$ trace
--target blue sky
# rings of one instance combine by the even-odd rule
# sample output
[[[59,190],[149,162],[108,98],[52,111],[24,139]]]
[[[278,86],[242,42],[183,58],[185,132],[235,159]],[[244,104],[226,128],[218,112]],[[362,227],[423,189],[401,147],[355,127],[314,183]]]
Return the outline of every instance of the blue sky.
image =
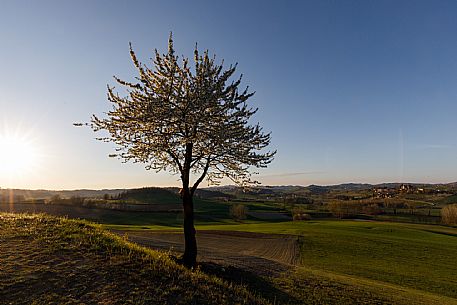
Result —
[[[70,189],[178,185],[178,177],[146,171],[138,164],[123,164],[107,157],[114,145],[95,141],[91,130],[72,127],[72,122],[87,121],[92,113],[101,114],[110,107],[106,99],[106,84],[113,84],[112,74],[128,80],[136,76],[128,52],[128,43],[132,42],[139,58],[147,63],[154,48],[165,51],[169,32],[173,31],[177,53],[191,56],[195,43],[229,63],[239,62],[239,72],[244,74],[244,83],[257,92],[251,102],[260,109],[255,118],[273,135],[272,148],[279,150],[277,157],[268,169],[262,170],[258,179],[266,184],[331,184],[345,182],[448,182],[457,180],[457,18],[457,1],[319,1],[2,1],[0,12],[0,135],[8,129],[18,135],[27,134],[39,152],[39,161],[33,169],[21,175],[0,176],[0,187]]]

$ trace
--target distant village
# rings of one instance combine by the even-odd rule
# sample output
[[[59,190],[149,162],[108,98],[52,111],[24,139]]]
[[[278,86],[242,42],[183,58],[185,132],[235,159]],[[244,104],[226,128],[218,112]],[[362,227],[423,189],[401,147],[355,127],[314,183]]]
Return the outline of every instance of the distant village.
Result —
[[[373,188],[373,197],[378,198],[392,198],[400,194],[436,194],[441,193],[440,189],[429,188],[427,189],[422,188],[409,184],[402,184],[398,187],[386,187],[388,186],[381,187],[377,187]]]

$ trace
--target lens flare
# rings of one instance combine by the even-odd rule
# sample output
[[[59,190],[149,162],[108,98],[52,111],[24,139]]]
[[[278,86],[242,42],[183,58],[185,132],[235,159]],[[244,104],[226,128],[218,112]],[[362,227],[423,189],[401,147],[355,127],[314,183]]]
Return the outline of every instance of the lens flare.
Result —
[[[37,165],[38,160],[37,156],[38,156],[36,149],[31,140],[20,136],[6,134],[8,135],[0,135],[0,175],[5,175],[11,177],[20,176],[33,171],[33,170]]]

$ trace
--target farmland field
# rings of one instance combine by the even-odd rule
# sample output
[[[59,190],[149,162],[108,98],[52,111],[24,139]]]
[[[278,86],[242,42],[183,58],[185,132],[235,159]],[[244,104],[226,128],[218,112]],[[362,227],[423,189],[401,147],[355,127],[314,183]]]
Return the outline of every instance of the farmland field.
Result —
[[[326,298],[337,290],[346,291],[346,295],[366,295],[368,299],[377,300],[382,303],[417,304],[457,304],[457,266],[454,261],[457,256],[457,228],[427,225],[389,223],[366,221],[311,221],[309,222],[293,222],[223,225],[198,225],[197,238],[202,252],[201,259],[205,260],[221,262],[250,270],[267,270],[270,275],[275,273],[274,263],[281,262],[283,267],[295,264],[295,268],[282,268],[290,271],[277,279],[275,283],[299,299],[305,290],[310,295],[319,290],[318,298]],[[127,234],[131,240],[159,249],[167,249],[171,247],[178,252],[182,249],[180,245],[181,234],[152,230],[127,230],[133,227],[127,225],[122,234]],[[300,251],[299,258],[294,261],[289,260],[295,250],[292,242],[297,243]],[[259,266],[249,260],[252,255],[267,260]],[[265,238],[275,237],[264,245]],[[240,238],[232,240],[238,230]],[[264,246],[269,244],[271,248],[266,252]],[[288,265],[283,257],[290,261]]]
[[[457,256],[457,228],[434,225],[373,221],[335,220],[285,221],[249,218],[241,222],[231,219],[228,214],[229,206],[225,204],[201,201],[196,204],[197,238],[202,269],[230,281],[242,284],[274,303],[285,304],[457,304],[457,266],[454,261]],[[177,257],[183,250],[183,243],[180,213],[163,213],[121,211],[52,205],[16,204],[13,209],[17,212],[43,212],[71,217],[81,217],[101,223],[102,227],[126,237],[131,241],[154,249],[165,250]],[[275,213],[271,207],[251,203],[251,211],[262,213]],[[5,211],[9,205],[0,205]]]

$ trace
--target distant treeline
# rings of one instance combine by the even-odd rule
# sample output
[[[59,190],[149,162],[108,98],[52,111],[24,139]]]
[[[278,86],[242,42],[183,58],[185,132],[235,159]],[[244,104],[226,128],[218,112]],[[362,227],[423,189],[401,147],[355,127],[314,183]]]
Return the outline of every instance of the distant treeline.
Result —
[[[418,209],[429,209],[433,208],[433,204],[419,204],[416,202],[411,200],[394,198],[395,199],[377,199],[355,200],[346,201],[344,200],[333,200],[328,203],[327,204],[328,209],[338,217],[350,216],[357,214],[364,213],[372,215],[376,215],[381,213],[383,209],[390,209],[395,214],[397,214],[398,209],[409,209],[412,215]]]
[[[15,189],[0,189],[0,202],[18,202],[38,200],[48,200],[57,195],[63,198],[79,197],[90,198],[102,198],[106,194],[112,196],[116,196],[126,190],[124,189],[115,189],[93,190],[88,190],[84,189],[80,190],[63,190],[59,191],[47,190],[37,190]]]
[[[143,187],[145,188],[131,189],[99,190],[52,191],[44,190],[28,190],[6,189],[0,189],[0,203],[39,203],[73,205],[98,206],[102,204],[181,204],[179,193],[180,188],[171,188]],[[197,190],[196,197],[203,199],[220,199],[227,200],[234,197],[234,196],[217,191],[203,190]]]

